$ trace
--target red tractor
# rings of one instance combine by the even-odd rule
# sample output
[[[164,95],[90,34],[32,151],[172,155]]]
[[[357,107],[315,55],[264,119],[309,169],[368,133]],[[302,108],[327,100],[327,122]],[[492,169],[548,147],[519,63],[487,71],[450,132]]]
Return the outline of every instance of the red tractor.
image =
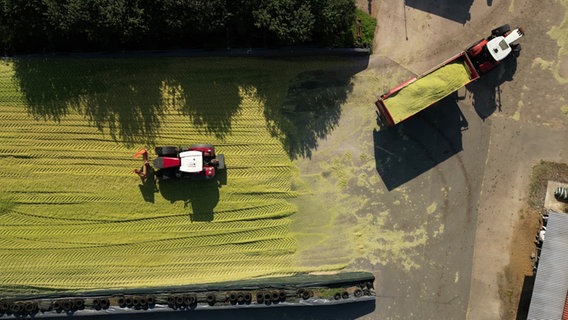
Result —
[[[158,157],[153,160],[154,171],[158,180],[164,180],[180,178],[199,179],[211,179],[215,177],[216,171],[225,169],[224,154],[216,154],[213,145],[209,144],[196,144],[188,147],[160,146],[155,148],[155,152]],[[144,162],[143,170],[134,170],[142,179],[146,179],[150,165],[148,159],[148,152],[144,147],[133,156],[137,158],[142,154]]]
[[[494,29],[493,29],[490,36],[479,41],[466,50],[467,53],[476,66],[477,70],[481,73],[486,73],[495,67],[511,53],[518,57],[521,49],[521,45],[515,42],[522,37],[524,34],[523,28],[519,28],[512,30],[508,24],[507,24]]]

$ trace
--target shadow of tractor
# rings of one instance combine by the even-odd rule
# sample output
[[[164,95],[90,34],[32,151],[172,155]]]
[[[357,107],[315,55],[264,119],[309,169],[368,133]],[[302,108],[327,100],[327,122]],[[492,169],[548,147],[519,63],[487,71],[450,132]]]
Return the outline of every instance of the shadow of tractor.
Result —
[[[190,217],[191,221],[212,221],[214,216],[214,209],[219,201],[219,191],[220,183],[218,179],[206,180],[199,181],[186,179],[180,179],[176,180],[172,180],[158,181],[158,188],[159,192],[164,198],[172,203],[183,200],[185,208],[191,206],[191,210]]]

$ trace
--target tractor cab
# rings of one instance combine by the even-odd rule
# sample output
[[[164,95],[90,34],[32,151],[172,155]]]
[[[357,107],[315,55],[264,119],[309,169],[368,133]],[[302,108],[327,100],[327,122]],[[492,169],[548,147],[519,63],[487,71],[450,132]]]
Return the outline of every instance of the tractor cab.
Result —
[[[180,160],[180,164],[179,171],[189,173],[197,173],[203,171],[203,153],[200,151],[187,151],[179,153]]]
[[[502,60],[508,56],[511,52],[513,50],[511,44],[522,37],[523,35],[522,29],[516,29],[504,36],[498,36],[488,41],[486,47],[492,58],[497,62]]]

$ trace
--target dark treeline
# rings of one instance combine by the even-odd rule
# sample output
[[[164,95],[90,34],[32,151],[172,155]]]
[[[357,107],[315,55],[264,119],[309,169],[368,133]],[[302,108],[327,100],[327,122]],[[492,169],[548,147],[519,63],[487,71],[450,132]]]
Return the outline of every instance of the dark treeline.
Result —
[[[255,47],[271,47],[308,44],[323,46],[353,46],[353,29],[355,18],[355,0],[0,0],[0,40],[6,53],[65,51],[84,51],[138,49]]]

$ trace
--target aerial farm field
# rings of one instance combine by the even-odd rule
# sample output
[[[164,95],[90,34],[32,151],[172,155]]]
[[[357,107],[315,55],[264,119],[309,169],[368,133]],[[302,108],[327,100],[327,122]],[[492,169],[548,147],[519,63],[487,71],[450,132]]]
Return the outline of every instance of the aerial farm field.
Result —
[[[349,90],[351,76],[365,67],[357,60],[331,58],[293,61],[233,58],[229,59],[139,58],[74,59],[68,58],[3,60],[0,65],[0,258],[0,291],[18,294],[74,290],[135,288],[191,284],[290,274],[299,272],[340,270],[349,262],[348,257],[310,263],[308,256],[302,254],[301,236],[310,233],[294,220],[299,211],[292,200],[304,191],[292,159],[309,156],[317,141],[336,125]],[[152,160],[154,145],[188,145],[194,143],[213,143],[218,153],[224,153],[228,170],[218,181],[203,182],[189,181],[143,182],[132,171],[143,163],[132,155],[143,146],[149,148]]]

